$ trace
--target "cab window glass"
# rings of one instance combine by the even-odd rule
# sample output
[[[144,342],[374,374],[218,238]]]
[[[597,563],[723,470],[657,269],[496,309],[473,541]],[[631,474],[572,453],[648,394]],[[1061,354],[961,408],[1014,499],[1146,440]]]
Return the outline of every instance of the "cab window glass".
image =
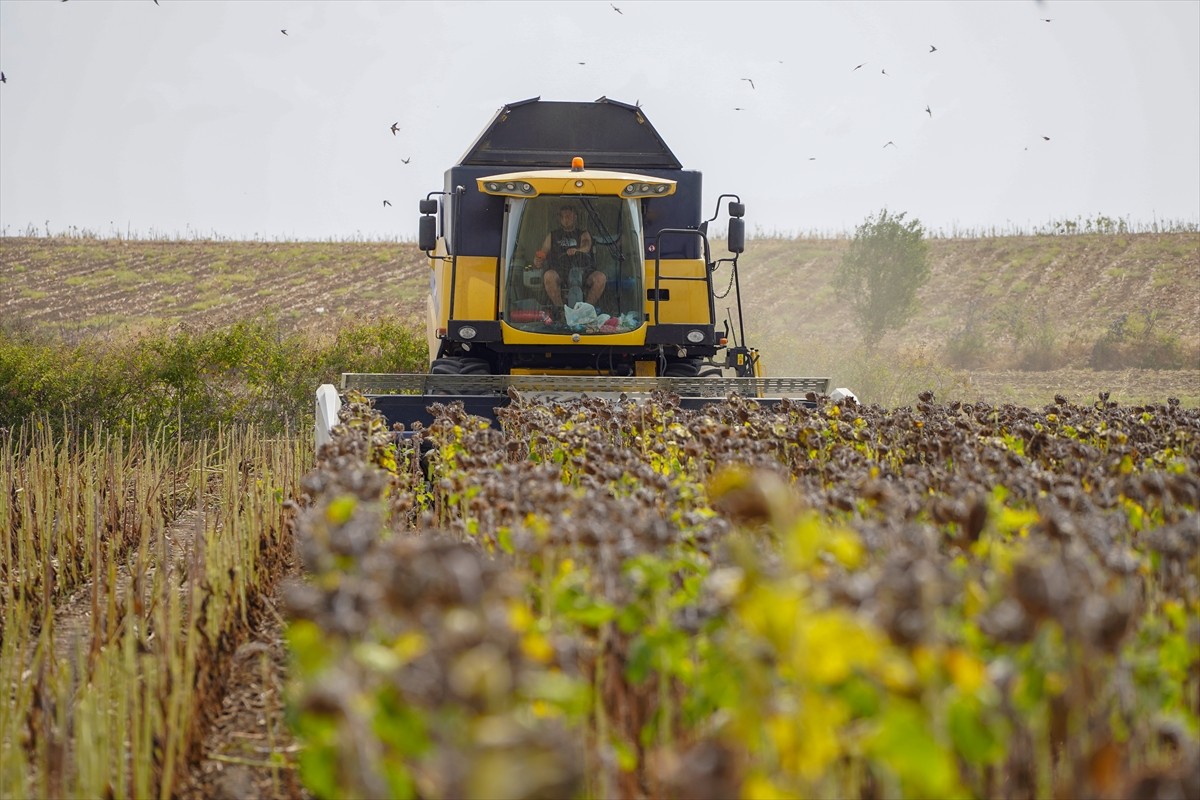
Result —
[[[513,201],[510,207],[505,250],[505,317],[509,324],[525,330],[545,332],[616,333],[632,330],[643,323],[643,275],[641,223],[636,202],[619,198],[581,198],[541,197]]]

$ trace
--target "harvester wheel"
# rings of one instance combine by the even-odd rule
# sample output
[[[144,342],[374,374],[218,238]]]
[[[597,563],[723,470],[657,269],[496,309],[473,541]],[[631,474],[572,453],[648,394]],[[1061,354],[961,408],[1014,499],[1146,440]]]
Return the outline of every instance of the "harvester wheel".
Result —
[[[461,360],[460,374],[491,374],[491,367],[489,362],[483,359],[473,358],[465,358]]]
[[[686,378],[697,377],[699,373],[699,363],[695,361],[679,361],[667,364],[663,372],[663,377],[679,377]]]
[[[429,370],[431,374],[444,375],[456,375],[461,373],[461,359],[450,357],[437,358],[432,362]],[[449,392],[438,389],[431,389],[428,394],[435,395],[440,395],[449,394]]]
[[[491,375],[491,367],[488,361],[478,358],[444,357],[434,360],[430,365],[430,374],[451,375]],[[430,394],[448,394],[448,392],[435,390]],[[468,389],[463,393],[471,394],[484,392],[473,392]]]
[[[461,359],[455,358],[448,357],[435,359],[431,364],[430,374],[460,374],[461,370]]]
[[[430,374],[491,374],[491,367],[489,362],[484,359],[474,358],[444,357],[433,360],[430,369]]]

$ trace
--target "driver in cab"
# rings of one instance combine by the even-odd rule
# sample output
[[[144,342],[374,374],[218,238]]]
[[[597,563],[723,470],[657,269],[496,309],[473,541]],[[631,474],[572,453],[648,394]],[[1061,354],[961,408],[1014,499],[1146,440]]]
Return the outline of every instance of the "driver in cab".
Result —
[[[563,204],[559,210],[559,226],[548,233],[540,249],[535,256],[535,267],[543,269],[543,284],[549,298],[556,308],[561,309],[564,305],[562,289],[570,269],[578,267],[589,271],[582,280],[586,303],[595,306],[604,292],[606,279],[602,272],[590,269],[591,263],[592,239],[588,231],[579,229],[576,208],[571,204]]]

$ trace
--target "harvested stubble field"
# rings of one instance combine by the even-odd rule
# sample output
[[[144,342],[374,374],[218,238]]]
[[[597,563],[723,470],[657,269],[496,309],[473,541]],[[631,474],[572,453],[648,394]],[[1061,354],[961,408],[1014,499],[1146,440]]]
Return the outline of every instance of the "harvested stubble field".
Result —
[[[1153,263],[1136,281],[1102,280],[1077,319],[1065,299],[1047,289],[1035,299],[1058,310],[1060,371],[1015,370],[1030,339],[1013,309],[1036,309],[1018,278],[997,298],[964,276],[972,270],[1036,270],[1010,240],[1007,255],[985,256],[989,242],[933,242],[935,276],[916,319],[884,345],[893,357],[869,362],[886,403],[793,405],[769,411],[734,401],[688,413],[664,396],[639,405],[514,403],[495,431],[449,407],[419,436],[426,457],[398,449],[369,408],[352,402],[336,440],[313,461],[309,443],[239,427],[193,441],[179,432],[97,431],[70,419],[0,420],[0,683],[14,687],[0,705],[0,796],[233,797],[1151,797],[1200,796],[1200,392],[1195,361],[1197,236],[1168,234],[1140,242],[1031,236],[1037,247],[1103,254],[1088,270],[1132,269],[1122,258]],[[172,324],[198,330],[260,313],[315,336],[349,317],[416,313],[425,287],[419,254],[407,261],[411,245],[110,242],[0,239],[0,330],[79,343]],[[809,343],[803,352],[781,343],[777,313],[755,315],[774,372],[818,372],[847,330],[826,287],[842,242],[753,242],[743,265],[799,292],[786,336]],[[1092,371],[1085,360],[1121,312],[1130,315],[1129,345],[1154,343],[1134,322],[1144,317],[1190,361],[1191,369]],[[982,290],[975,323],[996,335],[986,368],[952,371],[937,352]],[[221,274],[245,274],[204,300],[157,294],[158,258],[192,266],[167,282],[199,286]],[[113,252],[134,252],[141,288],[106,295],[97,287],[134,280],[112,261],[103,280],[66,283]],[[744,278],[756,308],[768,309],[766,290]],[[31,289],[37,263],[58,276]],[[298,290],[255,295],[254,281]]]

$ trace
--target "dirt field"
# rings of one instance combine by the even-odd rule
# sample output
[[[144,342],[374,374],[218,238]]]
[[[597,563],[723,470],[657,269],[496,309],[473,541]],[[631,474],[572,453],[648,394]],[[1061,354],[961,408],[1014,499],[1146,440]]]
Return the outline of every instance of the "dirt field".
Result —
[[[1044,372],[1012,371],[977,371],[969,373],[968,396],[973,392],[995,404],[1006,403],[1034,406],[1046,405],[1053,402],[1055,395],[1061,395],[1077,405],[1094,402],[1100,392],[1108,392],[1111,400],[1124,405],[1160,403],[1174,396],[1193,408],[1200,397],[1200,370],[1142,370],[1106,371],[1072,368]]]
[[[901,330],[887,333],[874,360],[859,358],[857,326],[831,284],[848,240],[751,239],[739,267],[748,342],[762,351],[768,375],[831,375],[835,384],[853,387],[867,403],[905,404],[926,388],[1001,403],[1044,405],[1057,393],[1082,403],[1107,390],[1118,402],[1141,403],[1176,397],[1189,406],[1200,402],[1200,233],[1052,236],[929,240],[931,278],[921,291],[919,311]],[[270,318],[287,328],[326,333],[348,320],[398,318],[423,327],[428,262],[412,243],[288,243],[199,241],[177,242],[0,237],[0,332],[35,332],[73,342],[167,328],[201,329],[251,317]],[[1164,364],[1134,362],[1119,370],[1093,371],[1088,364],[1098,340],[1117,323],[1140,335],[1168,340],[1183,369],[1160,369]],[[969,333],[976,337],[969,364],[955,364],[950,351]],[[736,310],[732,296],[718,303],[719,317]],[[729,277],[724,267],[715,276],[717,284]]]

